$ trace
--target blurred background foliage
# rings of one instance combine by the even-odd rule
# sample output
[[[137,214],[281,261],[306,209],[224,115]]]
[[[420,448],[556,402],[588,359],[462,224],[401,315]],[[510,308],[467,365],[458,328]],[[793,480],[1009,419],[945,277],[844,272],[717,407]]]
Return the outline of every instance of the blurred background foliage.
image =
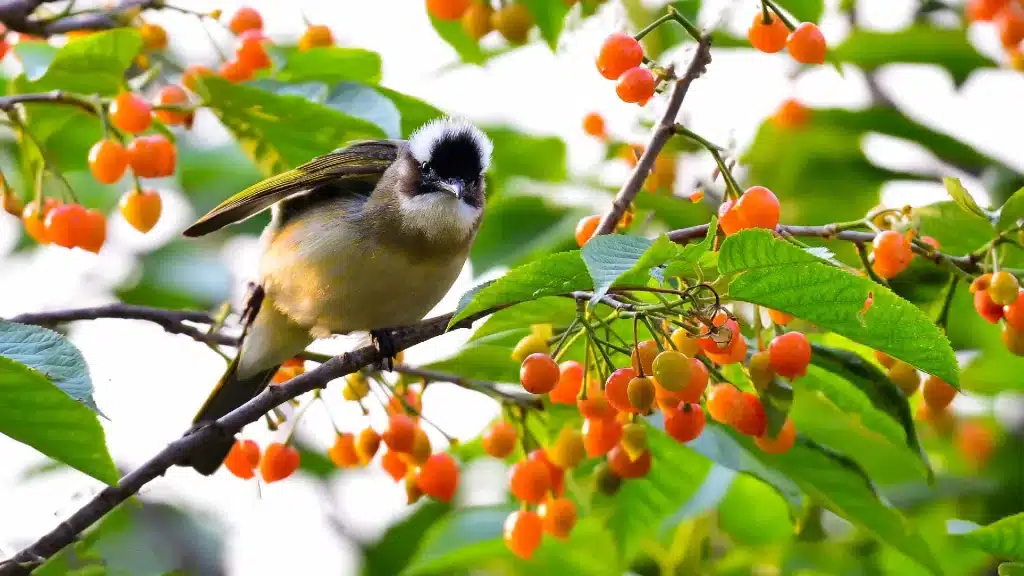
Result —
[[[613,498],[595,500],[567,542],[546,541],[530,563],[514,558],[501,541],[501,523],[513,505],[455,508],[424,501],[376,541],[358,542],[364,573],[374,575],[479,573],[550,574],[695,574],[702,558],[715,557],[714,574],[928,574],[921,557],[931,557],[948,574],[994,574],[993,558],[947,537],[946,518],[964,518],[983,524],[1024,510],[1024,421],[1018,412],[1014,429],[987,416],[983,424],[997,431],[997,452],[982,469],[964,457],[950,431],[922,424],[919,435],[940,478],[929,487],[914,469],[905,473],[907,451],[876,440],[872,427],[830,429],[829,404],[799,393],[793,410],[800,429],[815,429],[883,473],[871,484],[809,449],[782,460],[759,461],[743,448],[745,440],[720,427],[710,428],[689,450],[656,433],[650,440],[657,464],[646,479],[628,482]],[[200,91],[210,111],[234,138],[229,144],[210,149],[201,134],[175,133],[179,154],[177,174],[155,185],[180,192],[196,215],[245,187],[357,138],[404,137],[423,122],[449,112],[380,85],[383,60],[374,52],[349,46],[300,51],[282,44],[273,48],[274,70],[242,85],[209,78]],[[745,150],[735,150],[741,183],[767,185],[779,195],[786,224],[820,224],[858,219],[879,203],[884,186],[894,181],[934,182],[951,173],[981,180],[992,206],[999,206],[1024,184],[1020,168],[983,154],[958,137],[924,125],[877,88],[870,106],[859,109],[814,109],[800,129],[781,128],[766,118]],[[484,125],[495,146],[486,217],[470,257],[475,277],[576,247],[573,234],[577,221],[611,199],[619,183],[568,170],[566,143],[555,137],[522,132],[512,125]],[[181,508],[142,499],[124,505],[39,573],[97,573],[97,558],[110,574],[220,574],[221,543],[216,524]],[[921,0],[909,26],[883,31],[857,28],[857,2],[826,3],[822,0],[779,0],[779,4],[799,20],[817,22],[827,15],[848,19],[853,29],[829,54],[844,75],[871,75],[885,65],[916,64],[945,70],[956,87],[980,69],[1004,65],[976,50],[958,4]],[[265,214],[198,241],[171,240],[136,253],[136,268],[115,291],[124,302],[162,307],[213,309],[231,297],[234,281],[221,265],[221,249],[236,235],[257,235],[268,219]],[[6,95],[57,89],[110,96],[119,90],[123,73],[140,74],[137,33],[124,28],[90,40],[88,52],[36,42],[20,42],[13,50],[25,71],[0,78]],[[85,205],[110,212],[129,183],[103,187],[86,170],[87,149],[102,135],[96,117],[76,108],[35,104],[27,106],[29,127]],[[997,331],[973,313],[970,295],[963,289],[954,298],[948,333],[954,348],[968,359],[960,384],[983,399],[1023,388],[1024,360],[1005,351]],[[496,314],[458,355],[432,367],[467,376],[514,382],[518,369],[508,352],[532,322],[573,315],[570,304],[541,301],[515,309],[515,319]],[[722,197],[722,184],[700,175],[703,201],[691,203],[689,190],[675,185],[637,198],[633,232],[642,234],[706,223]],[[599,11],[623,9],[633,30],[641,28],[665,11],[665,2],[582,0],[571,8],[561,0],[523,0],[538,25],[534,40],[558,49],[562,33]],[[991,239],[990,225],[947,201],[918,209],[922,233],[937,238],[947,252],[962,255]],[[864,139],[879,133],[928,151],[933,165],[908,173],[881,166],[865,154]],[[934,317],[949,275],[919,261],[891,286]],[[516,46],[472,41],[457,22],[432,21],[438,35],[451,45],[461,60],[452,67],[482,65]],[[25,163],[35,161],[20,142],[7,137],[0,145],[2,168],[10,180],[30,189]],[[643,40],[648,56],[659,61],[689,41],[679,27],[663,26]],[[303,447],[302,472],[318,484],[343,474],[313,447]],[[715,49],[750,49],[739,32],[720,27],[714,30]],[[670,3],[689,18],[706,15],[699,0]],[[484,456],[477,442],[454,449],[465,463]],[[671,151],[673,162],[684,163],[703,152],[681,146]],[[841,259],[856,265],[858,256],[849,247],[827,244]],[[553,410],[541,433],[556,431],[567,416]],[[620,165],[622,142],[610,142],[607,163]],[[912,519],[920,533],[907,531],[887,503]],[[847,512],[845,521],[817,506],[822,499]],[[588,202],[565,201],[564,187],[584,193]],[[832,374],[812,370],[811,380],[824,388]],[[1024,258],[1013,245],[1003,245],[1011,262]],[[46,179],[47,194],[59,194],[60,181]],[[22,237],[13,252],[33,250],[33,243]],[[833,339],[829,344],[863,353],[854,344]],[[174,66],[155,58],[173,78]],[[586,94],[571,94],[586,108]]]

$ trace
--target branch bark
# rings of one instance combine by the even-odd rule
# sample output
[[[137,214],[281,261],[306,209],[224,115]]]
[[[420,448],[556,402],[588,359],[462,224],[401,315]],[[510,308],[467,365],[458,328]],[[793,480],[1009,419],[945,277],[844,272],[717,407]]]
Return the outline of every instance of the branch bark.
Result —
[[[160,8],[164,6],[163,0],[124,0],[115,7],[105,10],[74,13],[51,19],[32,18],[33,14],[41,5],[56,0],[5,0],[0,3],[0,21],[10,30],[33,35],[45,37],[77,30],[102,30],[126,26],[131,13],[152,8]]]
[[[215,422],[186,434],[169,445],[138,468],[121,478],[118,484],[105,489],[55,528],[32,544],[0,564],[0,576],[27,574],[35,567],[74,541],[79,534],[136,493],[149,482],[161,476],[171,467],[184,461],[191,452],[204,443],[216,437],[233,436],[247,424],[255,421],[276,407],[302,394],[325,387],[329,382],[383,360],[380,353],[375,346],[366,346],[354,351],[331,358],[315,369],[298,376],[280,385],[271,386],[258,396]],[[445,333],[452,314],[445,314],[408,327],[393,328],[389,331],[396,350],[400,351]],[[454,328],[469,328],[475,320],[494,312],[489,310],[460,321]]]
[[[677,81],[673,89],[667,109],[654,129],[652,136],[631,175],[618,192],[609,211],[603,217],[594,235],[607,234],[613,232],[618,222],[641,189],[655,163],[656,158],[673,134],[676,120],[683,101],[690,86],[694,80],[703,74],[711,60],[711,35],[703,34],[697,48],[684,76]]]
[[[91,114],[96,114],[96,109],[94,103],[82,96],[68,93],[60,90],[56,90],[48,92],[23,94],[0,97],[0,110],[7,112],[11,112],[18,104],[39,103],[46,103],[67,105],[79,108]]]

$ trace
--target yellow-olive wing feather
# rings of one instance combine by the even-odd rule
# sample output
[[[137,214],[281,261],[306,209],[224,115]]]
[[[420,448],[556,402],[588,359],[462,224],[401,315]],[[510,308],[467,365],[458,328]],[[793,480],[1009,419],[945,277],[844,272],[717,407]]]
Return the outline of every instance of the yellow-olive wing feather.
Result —
[[[330,182],[338,182],[350,178],[379,178],[396,159],[398,151],[398,142],[390,140],[368,140],[355,142],[346,147],[316,158],[294,169],[266,179],[248,188],[226,200],[206,214],[183,232],[186,237],[199,237],[244,220],[268,208],[272,205],[290,196]]]

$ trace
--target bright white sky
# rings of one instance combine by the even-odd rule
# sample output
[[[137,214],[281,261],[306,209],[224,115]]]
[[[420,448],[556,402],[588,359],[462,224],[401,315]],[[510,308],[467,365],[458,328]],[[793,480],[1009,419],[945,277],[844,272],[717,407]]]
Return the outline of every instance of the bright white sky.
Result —
[[[283,42],[295,38],[301,29],[300,7],[312,22],[329,24],[340,43],[380,51],[384,61],[384,84],[479,121],[509,121],[530,132],[560,135],[569,143],[571,168],[581,174],[600,160],[600,147],[580,132],[579,121],[588,110],[601,111],[614,135],[643,137],[631,131],[639,109],[616,100],[614,86],[593,71],[593,50],[608,32],[625,28],[625,18],[613,7],[566,36],[556,56],[539,42],[480,67],[439,73],[456,55],[434,33],[419,0],[391,0],[334,2],[253,0],[250,4],[263,12],[269,35]],[[100,321],[76,325],[71,335],[89,362],[98,403],[111,419],[105,426],[111,452],[119,463],[134,468],[182,432],[224,367],[222,360],[201,345],[142,323]],[[147,498],[186,503],[218,517],[231,531],[227,554],[231,574],[295,573],[318,574],[352,573],[356,568],[350,548],[338,542],[325,521],[328,505],[312,483],[298,477],[260,489],[224,473],[205,479],[188,470],[175,469],[146,488]],[[805,75],[794,85],[786,79],[793,67],[786,57],[717,50],[708,74],[694,85],[682,109],[692,128],[714,141],[748,143],[759,122],[785,98],[795,95],[814,105],[863,105],[867,94],[856,73],[843,78],[827,66]],[[27,254],[1,256],[0,318],[29,310],[92,304],[109,300],[111,286],[131,273],[134,254],[151,249],[181,231],[195,216],[177,196],[167,194],[167,216],[145,239],[116,218],[107,246],[99,256],[56,248],[35,249]],[[952,134],[1023,170],[1024,114],[1008,114],[1012,103],[1024,102],[1024,76],[1003,71],[979,72],[956,94],[944,72],[920,67],[893,66],[881,76],[889,94],[916,118]],[[73,471],[23,483],[18,476],[43,458],[31,449],[0,436],[0,511],[0,556],[6,556],[53,527],[100,488],[97,482]],[[404,492],[376,467],[347,475],[332,487],[338,510],[352,532],[363,537],[379,534],[404,508]],[[498,412],[494,403],[458,389],[437,385],[425,399],[426,414],[454,436],[471,438]],[[191,19],[172,14],[161,20],[171,31],[171,47],[184,58],[209,57],[208,44]],[[886,138],[869,138],[868,153],[877,161],[896,168],[929,165],[927,154]],[[911,1],[873,0],[862,2],[865,23],[882,29],[899,28],[909,20]],[[237,274],[239,290],[255,269],[254,244],[241,239],[224,250],[224,264]],[[757,7],[753,0],[731,2],[706,0],[702,23],[717,21],[727,6],[734,12],[727,20],[740,31]],[[943,197],[938,186],[893,186],[884,195],[893,203],[925,204]],[[326,448],[334,435],[321,408],[312,408],[300,426],[304,435]],[[465,335],[454,335],[410,351],[408,360],[419,363],[448,353]],[[343,428],[356,431],[367,424],[357,410],[343,410],[337,386],[326,393]],[[16,236],[16,221],[0,216],[0,255],[8,254]],[[451,310],[460,294],[476,282],[467,269],[437,312]],[[978,28],[971,35],[988,55],[1000,57],[992,30]],[[845,33],[843,22],[833,17],[822,26],[831,43]],[[493,490],[464,495],[474,503],[495,502],[503,493]],[[499,488],[504,474],[498,465],[479,471]],[[207,116],[197,128],[209,131],[211,142],[222,136]],[[264,445],[272,436],[255,425],[249,434]],[[209,10],[211,2],[177,0],[180,5]],[[344,349],[345,342],[323,343],[324,352]],[[984,200],[979,183],[967,181],[969,188]],[[215,3],[230,15],[234,2]],[[640,114],[657,114],[659,102]],[[707,164],[695,163],[693,170],[707,170]]]

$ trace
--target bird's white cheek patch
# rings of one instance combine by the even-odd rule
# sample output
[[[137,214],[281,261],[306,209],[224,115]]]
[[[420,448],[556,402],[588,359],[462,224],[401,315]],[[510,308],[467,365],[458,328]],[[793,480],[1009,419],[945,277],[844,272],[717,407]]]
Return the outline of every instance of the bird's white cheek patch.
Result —
[[[471,206],[453,197],[437,194],[422,194],[412,197],[402,197],[400,208],[403,213],[403,220],[407,225],[433,237],[457,235],[461,237],[467,235],[472,231],[480,213],[480,209]]]

